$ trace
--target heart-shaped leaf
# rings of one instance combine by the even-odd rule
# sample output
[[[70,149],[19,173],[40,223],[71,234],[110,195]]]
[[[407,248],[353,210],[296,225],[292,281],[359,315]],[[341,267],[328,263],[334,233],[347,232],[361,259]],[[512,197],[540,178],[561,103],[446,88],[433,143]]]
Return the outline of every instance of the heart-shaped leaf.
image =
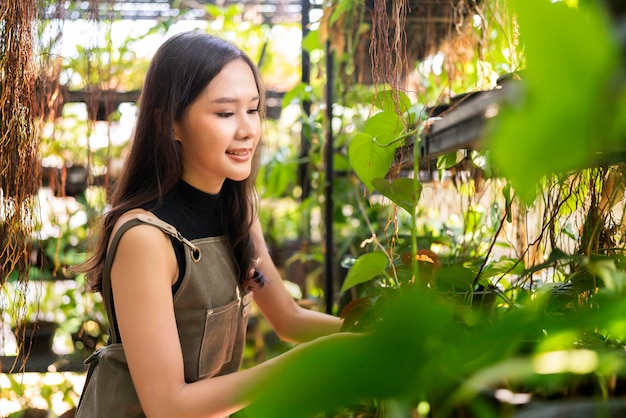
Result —
[[[393,141],[401,135],[404,129],[404,126],[402,120],[395,112],[387,111],[382,111],[369,118],[365,123],[364,132],[372,136],[375,142],[380,146],[392,146],[397,149],[398,144],[393,144]]]
[[[364,283],[382,274],[386,271],[388,263],[387,256],[381,252],[374,252],[365,254],[359,257],[355,264],[351,267],[341,288],[341,293],[359,284]]]
[[[356,174],[369,190],[373,190],[372,179],[385,177],[393,161],[395,154],[395,148],[391,147],[384,147],[377,144],[374,140],[372,136],[366,133],[360,133],[355,136],[350,143],[348,150],[348,154],[350,162]]]

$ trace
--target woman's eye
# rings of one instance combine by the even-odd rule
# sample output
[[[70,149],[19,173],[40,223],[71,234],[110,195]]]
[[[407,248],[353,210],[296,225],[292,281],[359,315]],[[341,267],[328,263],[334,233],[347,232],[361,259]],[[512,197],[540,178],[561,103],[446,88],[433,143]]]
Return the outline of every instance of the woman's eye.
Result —
[[[248,110],[248,113],[251,114],[255,114],[259,112],[259,109],[257,108],[252,109]]]
[[[218,115],[218,116],[223,118],[227,118],[232,116],[235,114],[232,112],[221,112],[216,114]]]

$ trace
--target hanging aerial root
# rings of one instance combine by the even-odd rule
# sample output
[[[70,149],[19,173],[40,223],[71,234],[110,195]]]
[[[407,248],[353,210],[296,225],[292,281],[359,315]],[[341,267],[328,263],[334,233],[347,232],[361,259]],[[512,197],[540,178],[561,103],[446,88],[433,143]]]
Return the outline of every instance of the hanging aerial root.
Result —
[[[3,2],[0,8],[0,233],[0,285],[4,286],[10,274],[16,272],[20,280],[26,280],[29,266],[29,248],[32,228],[32,210],[35,194],[38,186],[37,141],[35,122],[32,112],[33,90],[35,75],[34,63],[35,23],[37,4],[35,0]]]

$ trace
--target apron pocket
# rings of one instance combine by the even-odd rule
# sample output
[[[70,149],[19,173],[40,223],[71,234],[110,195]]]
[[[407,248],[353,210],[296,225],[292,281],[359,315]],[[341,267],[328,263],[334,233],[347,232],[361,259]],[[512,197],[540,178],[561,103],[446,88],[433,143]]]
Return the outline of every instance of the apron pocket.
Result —
[[[198,376],[202,378],[215,376],[220,371],[224,364],[229,363],[232,358],[234,345],[238,323],[239,311],[239,300],[235,300],[226,305],[213,309],[207,311],[198,367],[199,367]]]

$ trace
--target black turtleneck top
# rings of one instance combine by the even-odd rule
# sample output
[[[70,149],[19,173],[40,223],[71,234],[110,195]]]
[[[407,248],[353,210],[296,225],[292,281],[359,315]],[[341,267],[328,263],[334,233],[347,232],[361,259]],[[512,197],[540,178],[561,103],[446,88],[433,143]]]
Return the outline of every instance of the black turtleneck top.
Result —
[[[144,209],[149,210],[160,219],[172,225],[188,240],[225,235],[225,228],[222,221],[222,212],[220,195],[209,194],[197,189],[182,180],[165,198],[162,205],[154,208],[154,205],[146,205]],[[179,270],[179,276],[173,287],[173,293],[179,288],[186,269],[184,250],[184,245],[172,236],[171,239],[176,256]]]

